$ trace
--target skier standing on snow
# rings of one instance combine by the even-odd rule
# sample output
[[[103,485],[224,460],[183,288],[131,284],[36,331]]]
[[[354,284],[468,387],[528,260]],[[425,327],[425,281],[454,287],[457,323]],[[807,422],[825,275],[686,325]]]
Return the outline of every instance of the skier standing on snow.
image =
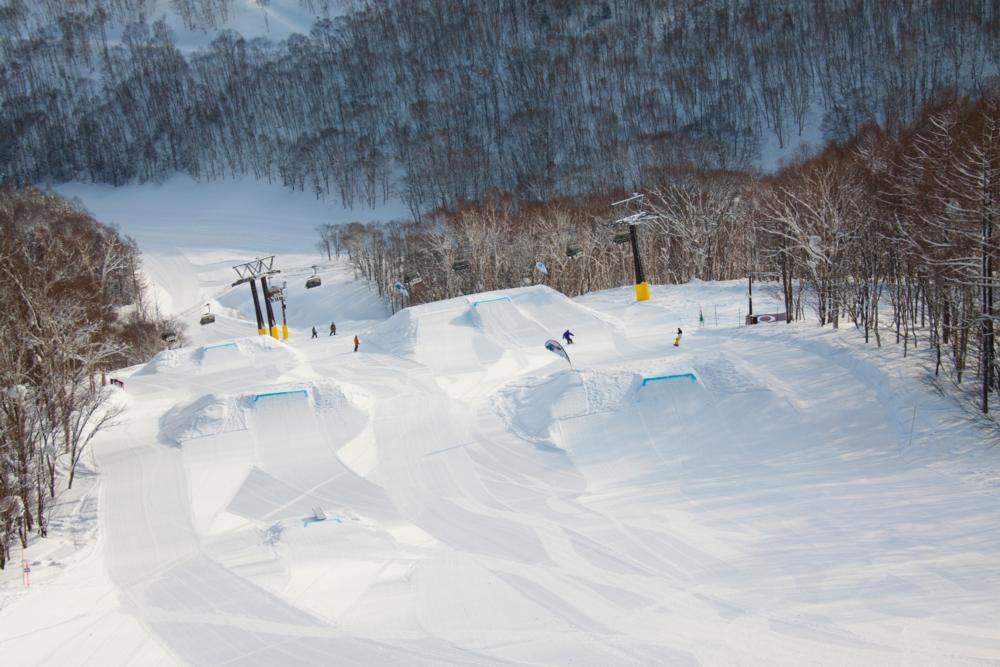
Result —
[[[359,347],[360,341],[357,335],[355,335],[353,340],[354,344],[354,352],[357,352]]]
[[[330,334],[328,335],[336,335],[336,327],[335,323],[331,322],[330,329]]]
[[[679,347],[682,335],[682,330],[678,327],[676,336],[674,341],[674,345],[675,347]]]
[[[316,338],[318,337],[318,333],[316,328],[313,325],[311,332],[311,338]]]
[[[567,329],[562,336],[564,340],[565,340],[567,344],[573,344],[573,339],[571,338],[575,335],[571,331]]]

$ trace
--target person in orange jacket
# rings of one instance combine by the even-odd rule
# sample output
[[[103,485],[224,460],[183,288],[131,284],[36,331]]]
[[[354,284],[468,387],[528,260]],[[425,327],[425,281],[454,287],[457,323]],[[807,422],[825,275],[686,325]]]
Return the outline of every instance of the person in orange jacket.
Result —
[[[360,342],[359,338],[356,334],[353,341],[354,343],[354,352],[357,352],[359,347]]]

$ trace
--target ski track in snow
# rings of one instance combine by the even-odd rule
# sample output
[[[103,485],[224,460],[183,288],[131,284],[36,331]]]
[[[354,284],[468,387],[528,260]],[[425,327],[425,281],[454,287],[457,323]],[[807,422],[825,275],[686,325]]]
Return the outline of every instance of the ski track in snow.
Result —
[[[854,334],[817,331],[810,324],[731,327],[744,297],[739,283],[703,283],[655,288],[652,302],[635,304],[629,287],[570,300],[544,287],[514,289],[410,308],[392,317],[343,262],[322,263],[304,252],[281,255],[290,287],[291,338],[286,344],[256,337],[248,293],[227,289],[231,264],[269,252],[248,236],[245,251],[157,246],[147,252],[147,266],[164,302],[187,322],[190,345],[123,373],[127,410],[122,424],[94,442],[94,475],[52,529],[68,532],[72,516],[90,522],[24,593],[6,575],[0,585],[0,642],[15,664],[705,665],[1000,664],[1000,536],[996,535],[998,450],[945,398],[870,351],[844,343]],[[541,346],[567,327],[577,333],[571,367]],[[199,328],[196,319],[206,298],[219,310],[216,325]],[[307,292],[301,284],[318,262],[324,286]],[[687,373],[696,377],[647,382],[643,378]],[[680,349],[670,344],[677,325],[686,330]],[[338,322],[338,336],[325,335],[330,319]],[[697,327],[699,308],[714,326]],[[355,332],[363,341],[357,354],[349,343]]]

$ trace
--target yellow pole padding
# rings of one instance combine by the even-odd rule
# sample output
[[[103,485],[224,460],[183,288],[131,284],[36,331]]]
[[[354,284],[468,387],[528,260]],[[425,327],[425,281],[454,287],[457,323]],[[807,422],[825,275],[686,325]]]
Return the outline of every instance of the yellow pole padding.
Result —
[[[289,338],[289,334],[287,325],[282,324],[282,336],[285,341]]]
[[[258,331],[259,335],[262,336],[266,336],[267,334],[267,329],[265,328],[260,328]]]
[[[280,339],[277,326],[272,326],[270,331],[270,335],[274,338],[276,339]]]
[[[650,288],[649,283],[644,281],[635,285],[636,301],[645,301],[651,298]]]

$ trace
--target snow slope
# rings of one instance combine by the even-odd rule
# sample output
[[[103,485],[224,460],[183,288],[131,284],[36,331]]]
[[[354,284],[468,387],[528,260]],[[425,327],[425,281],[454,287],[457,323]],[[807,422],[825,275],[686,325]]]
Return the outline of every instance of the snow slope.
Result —
[[[821,331],[808,324],[735,327],[746,289],[737,282],[653,287],[653,301],[636,304],[630,286],[573,299],[539,286],[465,297],[386,314],[357,304],[359,287],[339,264],[321,288],[292,295],[299,327],[285,344],[257,337],[239,292],[216,299],[227,311],[216,326],[199,328],[197,345],[166,353],[124,375],[127,420],[94,445],[96,530],[24,591],[4,575],[0,642],[16,664],[131,664],[930,665],[1000,664],[1000,538],[994,529],[1000,506],[1000,456],[995,434],[964,418],[952,402],[916,378],[913,365],[863,347],[852,332]],[[330,306],[360,308],[334,336],[311,340],[301,327],[328,319]],[[577,334],[570,365],[541,346],[568,327]],[[193,289],[212,290],[224,283],[207,270]],[[685,329],[680,348],[671,345],[676,327]],[[362,335],[359,353],[349,343],[354,332]],[[759,309],[777,309],[762,293]]]

